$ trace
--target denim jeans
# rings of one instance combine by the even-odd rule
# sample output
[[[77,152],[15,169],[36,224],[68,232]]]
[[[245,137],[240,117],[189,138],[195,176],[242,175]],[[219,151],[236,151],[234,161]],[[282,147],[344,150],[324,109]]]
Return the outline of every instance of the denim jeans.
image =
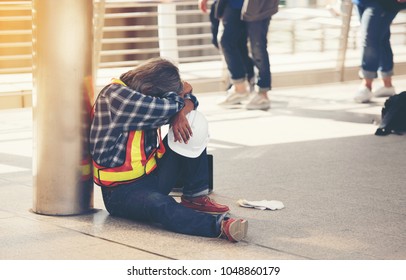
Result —
[[[245,23],[240,19],[241,9],[235,9],[227,5],[224,11],[222,22],[224,29],[220,41],[220,46],[224,57],[233,83],[237,83],[249,80],[254,77],[254,65],[249,53],[247,43],[247,31]]]
[[[167,229],[179,233],[209,237],[219,237],[221,230],[220,224],[225,215],[213,215],[196,211],[185,207],[180,204],[172,197],[168,195],[174,186],[183,185],[183,194],[186,196],[194,196],[208,194],[208,166],[206,149],[198,158],[187,158],[173,152],[167,145],[167,137],[163,140],[166,150],[164,156],[159,160],[157,169],[150,174],[143,177],[133,183],[118,186],[110,188],[102,187],[103,200],[107,210],[111,215],[136,220],[161,224]]]
[[[398,11],[389,11],[385,10],[377,3],[366,6],[357,5],[361,23],[362,39],[362,52],[361,73],[364,79],[373,79],[378,77],[378,72],[380,72],[382,78],[393,76],[393,69],[394,65],[393,58],[393,54],[390,42],[390,26]]]
[[[241,9],[234,9],[227,5],[222,20],[224,28],[223,34],[221,38],[221,45],[224,57],[233,82],[241,82],[246,79],[250,80],[254,75],[254,64],[258,70],[258,74],[257,85],[260,91],[266,91],[271,89],[271,77],[269,57],[267,49],[267,36],[270,22],[270,18],[259,21],[247,22],[241,20]],[[249,54],[247,43],[248,37],[250,41],[252,58]]]
[[[271,76],[269,56],[267,49],[267,37],[270,21],[270,19],[263,19],[265,20],[246,22],[248,37],[250,41],[252,57],[255,65],[258,70],[258,78],[257,85],[260,91],[267,91],[271,89]]]

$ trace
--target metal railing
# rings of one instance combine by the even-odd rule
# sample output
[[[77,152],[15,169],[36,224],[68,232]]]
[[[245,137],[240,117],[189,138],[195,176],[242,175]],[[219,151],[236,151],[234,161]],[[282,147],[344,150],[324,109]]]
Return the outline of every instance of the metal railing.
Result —
[[[132,67],[151,57],[158,55],[168,57],[178,63],[187,76],[203,82],[212,81],[225,81],[224,65],[220,51],[211,44],[212,37],[209,16],[198,9],[197,0],[167,1],[94,0],[94,57],[95,69],[127,68]],[[277,61],[279,56],[286,56],[309,52],[321,54],[331,52],[328,63],[336,62],[331,68],[342,72],[345,66],[347,50],[358,48],[358,19],[353,16],[332,17],[326,9],[287,8],[282,7],[272,20],[269,33],[269,44],[272,61]],[[31,1],[0,1],[0,74],[30,73],[32,61],[31,32]],[[393,23],[397,25],[394,34],[401,39],[395,39],[403,44],[406,39],[404,12],[399,20]]]
[[[163,2],[159,1],[134,1],[94,0],[94,25],[95,29],[94,54],[95,69],[104,68],[132,67],[151,57],[160,55],[169,57],[179,64],[189,63],[212,62],[216,68],[221,67],[222,58],[220,53],[211,43],[211,33],[209,17],[198,9],[196,0]],[[270,29],[271,38],[269,42],[274,54],[295,53],[311,50],[309,46],[321,52],[327,51],[332,48],[342,46],[341,41],[347,37],[338,36],[342,28],[341,19],[331,19],[326,12],[319,9],[287,9],[281,8],[279,13],[274,17]],[[0,73],[27,73],[31,71],[31,1],[2,1],[0,5],[0,21],[1,25],[0,34],[0,60],[1,66]],[[342,56],[338,56],[337,65],[343,65]]]
[[[210,23],[207,15],[203,15],[197,8],[197,1],[175,1],[171,3],[159,3],[155,1],[145,2],[113,1],[97,0],[95,4],[97,23],[96,28],[97,40],[95,49],[99,51],[99,68],[133,66],[147,58],[159,55],[169,57],[179,63],[183,63],[221,60],[221,56],[211,43],[211,36]]]
[[[31,16],[31,1],[1,1],[0,6],[0,74],[18,73],[25,72],[31,72],[32,57],[31,26],[32,17]]]
[[[198,83],[221,84],[225,82],[225,66],[220,52],[211,43],[212,37],[209,16],[198,10],[197,0],[181,1],[126,1],[94,0],[95,20],[95,69],[103,69],[98,73],[102,77],[104,72],[111,73],[104,69],[133,67],[152,57],[160,56],[168,58],[178,64],[184,78],[198,80]]]

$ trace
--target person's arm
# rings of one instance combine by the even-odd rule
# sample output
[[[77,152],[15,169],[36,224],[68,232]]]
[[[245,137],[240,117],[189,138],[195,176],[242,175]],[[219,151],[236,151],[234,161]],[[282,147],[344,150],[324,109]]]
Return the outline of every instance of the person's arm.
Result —
[[[107,110],[111,120],[111,125],[118,129],[122,129],[124,131],[136,130],[153,129],[169,123],[172,117],[177,113],[185,106],[185,102],[179,94],[174,92],[169,92],[160,97],[154,97],[140,93],[124,86],[118,85],[112,85],[103,96],[109,100],[106,102]]]
[[[192,94],[192,88],[190,84],[184,81],[184,87],[183,92],[179,94],[183,99],[184,97],[185,106],[172,118],[171,123],[172,128],[174,135],[175,142],[177,141],[187,143],[190,138],[193,134],[193,133],[186,116],[193,110],[197,107],[198,103],[196,98]]]
[[[198,4],[200,9],[202,12],[207,13],[207,4],[208,0],[199,0],[199,4]]]

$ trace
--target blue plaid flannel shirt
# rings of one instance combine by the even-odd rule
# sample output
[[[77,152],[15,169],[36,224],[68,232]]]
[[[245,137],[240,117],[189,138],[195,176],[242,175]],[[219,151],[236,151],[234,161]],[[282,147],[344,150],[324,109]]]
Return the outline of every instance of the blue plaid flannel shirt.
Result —
[[[146,155],[149,156],[158,146],[158,140],[157,129],[164,125],[169,124],[171,117],[180,111],[184,106],[184,99],[176,93],[172,92],[165,93],[161,98],[148,96],[135,91],[125,86],[118,84],[110,84],[101,91],[95,103],[94,113],[94,117],[91,124],[89,141],[91,154],[94,161],[98,164],[105,167],[116,167],[121,165],[125,162],[126,146],[129,132],[135,130],[143,130],[145,134],[144,142]],[[195,109],[199,105],[195,96],[191,94],[186,94],[185,99],[189,99],[194,103]]]

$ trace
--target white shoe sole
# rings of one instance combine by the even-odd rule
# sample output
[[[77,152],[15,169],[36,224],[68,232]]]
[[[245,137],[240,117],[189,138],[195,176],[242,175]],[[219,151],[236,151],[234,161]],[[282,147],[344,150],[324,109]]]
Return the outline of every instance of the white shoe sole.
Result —
[[[370,101],[370,99],[366,99],[354,98],[354,101],[358,103],[369,103]]]
[[[243,240],[246,236],[248,231],[248,221],[244,220],[245,221],[237,220],[230,225],[229,232],[231,236],[235,241],[239,241]]]
[[[246,107],[247,110],[266,110],[270,109],[270,104],[265,104],[255,105],[251,105],[249,103]]]
[[[244,96],[242,96],[234,99],[232,100],[226,100],[222,102],[219,103],[219,105],[227,106],[228,105],[235,105],[242,104],[240,103],[248,98],[248,95]]]
[[[374,97],[380,98],[381,97],[390,97],[396,94],[392,93],[379,93],[381,94],[377,93],[379,94],[374,94]]]

